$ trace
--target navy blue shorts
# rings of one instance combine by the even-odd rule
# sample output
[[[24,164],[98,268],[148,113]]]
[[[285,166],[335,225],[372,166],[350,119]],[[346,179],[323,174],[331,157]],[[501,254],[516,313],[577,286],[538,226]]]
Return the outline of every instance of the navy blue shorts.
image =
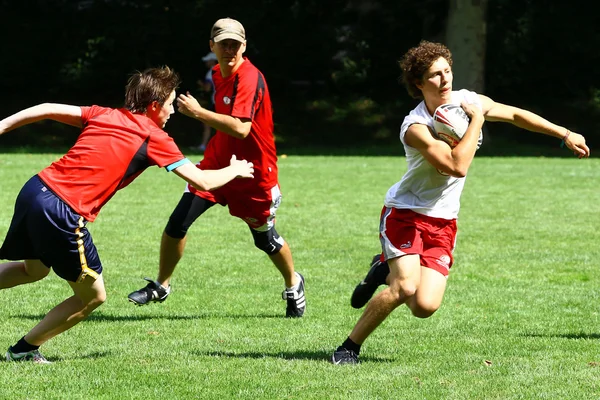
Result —
[[[18,195],[12,220],[4,242],[0,250],[0,259],[15,260],[40,260],[48,267],[53,269],[57,275],[66,280],[74,282],[80,282],[87,276],[92,276],[95,280],[102,271],[102,265],[91,235],[86,227],[87,221],[74,211],[48,188],[36,174],[23,187]]]

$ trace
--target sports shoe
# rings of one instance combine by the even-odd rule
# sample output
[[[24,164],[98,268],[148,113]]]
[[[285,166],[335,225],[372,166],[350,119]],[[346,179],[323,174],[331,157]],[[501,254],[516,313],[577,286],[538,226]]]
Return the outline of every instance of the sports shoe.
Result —
[[[370,265],[370,268],[365,278],[357,285],[352,294],[351,299],[351,306],[357,309],[362,308],[371,298],[380,285],[385,284],[385,280],[389,272],[389,268],[388,264],[380,261],[380,254],[374,256]]]
[[[331,362],[336,365],[350,364],[354,365],[359,363],[358,356],[354,351],[345,348],[341,346],[332,354]]]
[[[282,294],[282,299],[287,300],[286,317],[291,318],[297,318],[302,317],[305,311],[306,307],[306,302],[304,293],[305,283],[304,277],[300,274],[296,273],[300,279],[300,282],[297,289],[285,289]]]
[[[18,353],[14,353],[11,349],[11,347],[9,347],[5,355],[7,361],[31,361],[38,364],[51,364],[51,362],[46,359],[37,349],[29,352]]]
[[[151,302],[164,302],[170,293],[171,289],[170,285],[166,288],[157,282],[152,280],[148,278],[143,278],[149,282],[145,287],[139,290],[133,292],[128,295],[129,301],[134,303],[137,305],[145,305]]]

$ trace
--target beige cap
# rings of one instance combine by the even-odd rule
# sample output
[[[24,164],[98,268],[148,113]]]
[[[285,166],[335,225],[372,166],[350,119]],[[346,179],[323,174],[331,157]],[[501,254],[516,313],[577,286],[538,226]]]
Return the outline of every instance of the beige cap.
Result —
[[[211,39],[215,42],[219,42],[225,39],[232,39],[241,42],[245,42],[245,30],[242,24],[236,20],[229,18],[218,19],[211,29]]]

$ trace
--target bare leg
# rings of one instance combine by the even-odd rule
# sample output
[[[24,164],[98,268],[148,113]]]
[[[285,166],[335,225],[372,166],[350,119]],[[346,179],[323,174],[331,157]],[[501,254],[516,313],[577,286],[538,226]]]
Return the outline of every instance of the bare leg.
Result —
[[[389,315],[393,310],[402,304],[415,294],[419,285],[421,268],[420,263],[420,257],[417,255],[409,255],[388,260],[390,268],[389,280],[391,285],[376,296],[371,300],[349,336],[351,340],[357,344],[362,344],[366,339]]]
[[[19,285],[34,282],[44,278],[49,274],[50,268],[46,267],[40,260],[26,260],[22,262],[11,262],[0,264],[0,289],[10,288]]]
[[[70,297],[49,311],[47,315],[25,336],[25,340],[29,343],[33,345],[39,346],[55,336],[67,330],[86,318],[91,312],[102,304],[106,298],[106,294],[102,275],[96,280],[88,276],[82,283],[68,282],[73,290],[75,295]]]
[[[169,283],[176,266],[182,257],[183,255],[186,243],[186,237],[180,238],[173,238],[163,232],[161,240],[159,266],[159,270],[157,280],[162,286],[167,287]]]
[[[434,314],[441,305],[447,284],[447,277],[437,271],[430,268],[421,267],[421,279],[419,287],[416,293],[406,303],[409,308],[412,312],[414,316],[421,318],[427,318]]]
[[[275,254],[269,255],[270,259],[279,271],[283,277],[285,282],[286,287],[290,288],[300,282],[295,273],[293,261],[291,251],[286,241],[283,246],[279,252]]]

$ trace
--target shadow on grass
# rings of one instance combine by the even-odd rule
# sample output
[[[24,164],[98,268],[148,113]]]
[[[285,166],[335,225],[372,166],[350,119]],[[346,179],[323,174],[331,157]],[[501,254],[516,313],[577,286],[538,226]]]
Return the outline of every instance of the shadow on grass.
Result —
[[[87,359],[94,360],[102,358],[110,357],[113,352],[107,351],[103,352],[94,352],[86,354],[79,354],[73,357],[49,357],[49,361],[54,362],[69,361]]]
[[[224,351],[192,351],[191,353],[197,356],[212,357],[217,357],[258,359],[271,358],[289,360],[304,360],[325,361],[329,362],[331,358],[334,349],[330,352],[304,351],[278,352],[242,352],[240,353]],[[363,362],[375,362],[384,363],[393,362],[393,360],[384,358],[369,356],[361,356],[360,359]]]
[[[531,333],[523,334],[520,336],[528,337],[551,338],[577,339],[600,339],[600,333],[590,333],[581,332],[577,333],[557,333],[545,334]]]
[[[214,319],[284,319],[283,314],[268,314],[264,313],[260,314],[239,314],[217,313],[211,313],[192,315],[161,315],[157,314],[153,315],[128,315],[124,316],[114,315],[107,315],[99,313],[97,314],[93,314],[84,321],[107,322],[130,322],[152,320],[191,320]],[[10,318],[17,318],[31,320],[40,320],[46,316],[42,314],[34,315],[27,315],[15,314],[10,316]]]

